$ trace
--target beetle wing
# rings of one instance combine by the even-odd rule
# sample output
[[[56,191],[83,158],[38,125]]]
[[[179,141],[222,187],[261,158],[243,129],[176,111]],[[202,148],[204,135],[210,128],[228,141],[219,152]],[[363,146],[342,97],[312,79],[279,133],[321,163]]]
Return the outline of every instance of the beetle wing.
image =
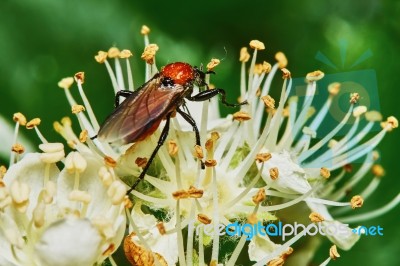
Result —
[[[126,143],[132,143],[143,139],[154,132],[157,128],[159,124],[166,115],[175,109],[184,96],[184,87],[176,84],[172,87],[166,87],[162,85],[162,78],[157,74],[140,88],[133,94],[125,99],[106,120],[98,132],[98,138],[107,142],[113,142],[122,141]]]

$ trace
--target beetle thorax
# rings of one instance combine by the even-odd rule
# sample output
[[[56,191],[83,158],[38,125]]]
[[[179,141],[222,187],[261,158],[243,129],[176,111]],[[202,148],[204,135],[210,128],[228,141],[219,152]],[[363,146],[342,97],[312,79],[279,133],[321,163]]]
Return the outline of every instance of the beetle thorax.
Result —
[[[161,70],[161,74],[165,77],[169,78],[176,84],[183,85],[181,86],[186,86],[194,82],[195,76],[195,72],[192,66],[186,63],[180,62],[175,62],[177,63],[172,63],[167,65]]]

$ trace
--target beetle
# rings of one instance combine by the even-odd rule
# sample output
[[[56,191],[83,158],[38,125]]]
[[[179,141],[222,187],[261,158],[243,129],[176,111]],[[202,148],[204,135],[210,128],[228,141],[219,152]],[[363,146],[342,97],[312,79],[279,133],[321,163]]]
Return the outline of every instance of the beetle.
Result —
[[[99,129],[97,136],[99,140],[111,143],[123,140],[124,143],[130,143],[142,141],[155,132],[163,119],[167,120],[162,131],[156,146],[142,171],[137,179],[127,192],[129,195],[143,179],[158,151],[165,141],[169,131],[171,115],[176,112],[180,114],[193,128],[196,139],[196,145],[201,145],[199,131],[195,121],[189,113],[184,112],[181,108],[185,103],[185,99],[192,101],[205,101],[210,99],[218,94],[222,96],[222,103],[230,107],[237,107],[241,105],[247,104],[247,100],[237,104],[231,104],[226,102],[226,94],[224,90],[219,88],[209,89],[208,85],[205,80],[205,75],[214,72],[210,71],[204,72],[200,69],[183,62],[175,62],[164,66],[159,73],[155,74],[152,78],[135,91],[121,90],[116,93],[115,102],[115,109],[106,119]],[[192,96],[194,85],[201,87],[206,87],[206,89]],[[120,97],[127,98],[120,105]],[[202,169],[204,165],[202,161]]]

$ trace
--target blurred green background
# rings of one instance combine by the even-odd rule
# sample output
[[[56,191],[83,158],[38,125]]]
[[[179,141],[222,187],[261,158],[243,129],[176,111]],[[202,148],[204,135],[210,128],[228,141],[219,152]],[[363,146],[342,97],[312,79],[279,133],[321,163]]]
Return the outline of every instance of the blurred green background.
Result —
[[[267,47],[258,59],[272,62],[275,52],[284,51],[289,60],[288,67],[294,77],[303,77],[307,72],[320,69],[326,73],[337,73],[355,70],[372,69],[376,71],[381,111],[385,117],[391,115],[400,117],[398,90],[400,82],[399,68],[400,56],[400,2],[372,0],[360,1],[264,1],[256,0],[248,2],[218,1],[189,2],[172,0],[156,2],[119,0],[58,1],[50,0],[0,0],[0,114],[11,121],[13,112],[21,111],[29,118],[38,117],[42,119],[41,130],[50,141],[62,141],[52,128],[52,122],[70,114],[70,108],[66,101],[63,91],[57,87],[57,83],[62,77],[70,76],[79,71],[86,71],[85,90],[100,121],[112,110],[113,94],[110,81],[104,66],[96,63],[93,58],[98,50],[106,50],[113,45],[123,48],[131,49],[134,54],[132,62],[136,87],[144,81],[144,63],[140,58],[143,48],[143,39],[139,32],[142,24],[147,24],[151,29],[150,40],[161,46],[157,56],[158,66],[180,60],[196,65],[205,64],[213,57],[225,59],[217,69],[217,73],[212,82],[228,90],[237,91],[239,84],[239,68],[238,55],[240,48],[253,39],[260,39]],[[384,237],[365,237],[349,252],[340,252],[342,256],[334,265],[400,265],[400,229],[400,207],[363,225],[381,225],[384,229]],[[389,201],[399,192],[400,184],[399,147],[399,133],[395,131],[386,137],[379,147],[383,157],[381,161],[387,173],[378,192],[371,197],[360,212],[375,209]],[[339,69],[334,69],[316,60],[315,56],[318,51],[324,53]],[[355,60],[370,48],[373,56],[355,67],[349,68]],[[339,41],[344,39],[348,42],[345,64],[341,65]],[[317,266],[327,255],[329,245],[327,241],[314,262]],[[33,131],[24,134],[37,143],[37,138]],[[230,93],[231,100],[238,96]]]

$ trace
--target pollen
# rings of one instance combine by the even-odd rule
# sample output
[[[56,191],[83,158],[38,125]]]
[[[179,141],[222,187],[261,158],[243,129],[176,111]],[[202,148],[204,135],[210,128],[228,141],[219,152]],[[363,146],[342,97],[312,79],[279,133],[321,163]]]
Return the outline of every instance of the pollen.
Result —
[[[291,78],[291,73],[288,69],[284,68],[281,69],[283,75],[282,76],[283,79],[287,79]]]
[[[272,157],[271,153],[259,153],[258,155],[257,153],[255,160],[260,163],[265,162],[271,159]]]
[[[101,64],[105,62],[107,60],[108,54],[107,52],[103,51],[98,51],[98,54],[94,57],[96,61],[97,62]]]
[[[265,48],[265,47],[264,43],[261,42],[257,40],[251,40],[249,44],[252,49],[259,50],[264,50]]]
[[[272,180],[276,180],[279,176],[279,171],[277,167],[272,167],[274,168],[269,169],[269,173]]]
[[[191,198],[201,198],[203,196],[204,192],[202,189],[198,189],[193,186],[190,186],[188,192]]]
[[[85,75],[84,72],[77,72],[74,76],[76,82],[81,82],[79,83],[84,84],[85,79]]]
[[[255,64],[254,67],[254,71],[253,69],[254,74],[261,75],[263,72],[263,68],[262,64]]]
[[[131,51],[127,49],[125,49],[121,51],[119,55],[120,58],[125,59],[132,57],[133,55]]]
[[[264,103],[267,108],[270,109],[275,109],[275,101],[271,96],[267,95],[262,97],[261,98],[261,99]]]
[[[353,111],[353,115],[354,117],[358,117],[367,112],[367,107],[365,106],[358,106],[356,107],[355,107]]]
[[[144,25],[142,25],[140,33],[143,35],[148,35],[150,32],[150,28],[148,26]]]
[[[173,191],[172,195],[175,200],[181,199],[185,199],[190,197],[189,193],[187,192],[189,191],[183,190],[179,190],[174,192]]]
[[[383,167],[379,164],[376,164],[372,166],[371,170],[374,176],[379,177],[383,177],[385,175],[385,171]]]
[[[26,118],[22,113],[18,112],[19,113],[15,113],[14,112],[13,119],[16,123],[18,123],[20,124],[18,125],[25,126],[27,122]]]
[[[156,54],[156,53],[159,49],[159,47],[155,44],[149,44],[149,45],[145,47],[143,54],[142,52],[141,58],[147,62],[145,63],[152,64],[154,63],[154,58]]]
[[[334,245],[330,248],[329,253],[329,255],[332,260],[336,260],[339,256],[340,258],[340,254],[338,253],[336,245]]]
[[[243,111],[240,111],[233,114],[233,119],[238,121],[241,122],[246,121],[251,119],[251,117],[248,113]]]
[[[263,188],[259,189],[256,195],[252,197],[252,201],[256,204],[258,204],[262,202],[266,199],[266,195],[265,190],[266,189]]]
[[[147,165],[148,159],[145,157],[137,157],[135,161],[135,163],[138,167],[143,168]]]
[[[112,168],[116,168],[114,167],[118,164],[117,163],[113,158],[109,156],[105,156],[104,159],[104,163],[108,166]]]
[[[214,146],[214,141],[212,139],[208,139],[205,144],[205,149],[208,151],[212,151]]]
[[[352,210],[353,209],[362,207],[364,201],[362,197],[358,195],[354,196],[353,196],[350,203],[351,203]]]
[[[337,95],[340,91],[341,85],[339,82],[335,82],[328,85],[328,92],[333,96]]]
[[[3,165],[1,165],[0,168],[0,180],[3,178],[7,171],[7,168]]]
[[[249,55],[247,47],[242,47],[240,51],[240,55],[239,60],[241,62],[247,62],[250,58],[250,53]]]
[[[132,202],[129,198],[129,196],[125,195],[123,202],[124,203],[124,207],[128,209],[132,208],[133,207],[133,203]]]
[[[207,65],[207,69],[208,71],[212,71],[214,68],[220,64],[220,60],[215,58],[212,58],[210,62]]]
[[[63,117],[61,120],[62,125],[69,127],[71,127],[72,123],[71,119],[68,117]]]
[[[271,64],[265,61],[263,61],[262,67],[262,71],[267,74],[268,73],[270,72],[272,68]]]
[[[158,230],[161,235],[165,235],[166,234],[166,230],[163,222],[158,222],[156,225],[156,226]]]
[[[205,162],[205,166],[208,167],[215,167],[217,165],[217,161],[213,159],[207,159]]]
[[[275,55],[275,59],[277,60],[279,68],[286,68],[288,63],[288,61],[284,53],[282,52],[277,52]]]
[[[351,93],[350,96],[350,103],[352,104],[356,104],[358,101],[360,97],[361,96],[357,93]]]
[[[108,51],[108,57],[111,58],[115,58],[119,57],[120,53],[120,50],[119,49],[115,47],[111,47]]]
[[[158,260],[159,264],[165,266],[163,265],[168,265],[166,261],[163,256],[162,256],[158,253],[150,251],[144,248],[133,241],[134,236],[135,238],[135,233],[131,233],[131,234],[126,237],[125,237],[123,245],[124,245],[124,252],[127,259],[130,263],[132,265],[142,266],[149,265],[155,265],[155,259]]]
[[[71,110],[73,114],[77,114],[83,111],[85,111],[85,107],[82,105],[73,105],[71,108]]]
[[[312,212],[309,216],[309,219],[312,220],[310,221],[314,223],[323,222],[325,220],[323,216],[316,212]]]
[[[12,148],[11,150],[16,153],[19,154],[20,154],[24,153],[25,149],[21,144],[17,143],[13,145],[12,144]]]
[[[85,143],[87,140],[88,136],[88,132],[85,128],[85,130],[82,130],[79,136],[79,140],[81,143]]]
[[[176,141],[172,140],[168,141],[168,152],[171,156],[175,156],[177,153],[179,149],[179,148]]]
[[[39,118],[35,118],[31,120],[26,124],[26,128],[28,129],[32,129],[37,126],[40,125],[41,121]]]
[[[211,139],[214,141],[218,140],[221,136],[217,131],[213,131],[212,133],[211,131]]]
[[[204,155],[202,147],[198,145],[195,145],[194,150],[194,156],[199,159],[203,159],[204,157]]]
[[[392,128],[393,129],[398,127],[398,120],[393,116],[391,116],[387,118],[387,123],[391,124]]]
[[[72,85],[74,81],[73,77],[68,77],[64,78],[60,81],[58,82],[58,86],[63,89],[69,89]]]
[[[317,81],[323,78],[324,77],[324,73],[321,71],[320,70],[316,70],[316,71],[311,72],[306,75],[306,80],[310,82],[315,81]]]
[[[369,121],[373,122],[382,121],[382,116],[380,112],[373,110],[374,111],[369,111],[365,113],[365,118]]]
[[[208,225],[206,224],[211,224],[212,220],[213,219],[210,219],[207,215],[199,213],[197,216],[198,221],[200,221],[202,223]]]
[[[320,174],[323,178],[328,179],[330,176],[331,175],[329,170],[325,167],[322,167],[320,170]]]

